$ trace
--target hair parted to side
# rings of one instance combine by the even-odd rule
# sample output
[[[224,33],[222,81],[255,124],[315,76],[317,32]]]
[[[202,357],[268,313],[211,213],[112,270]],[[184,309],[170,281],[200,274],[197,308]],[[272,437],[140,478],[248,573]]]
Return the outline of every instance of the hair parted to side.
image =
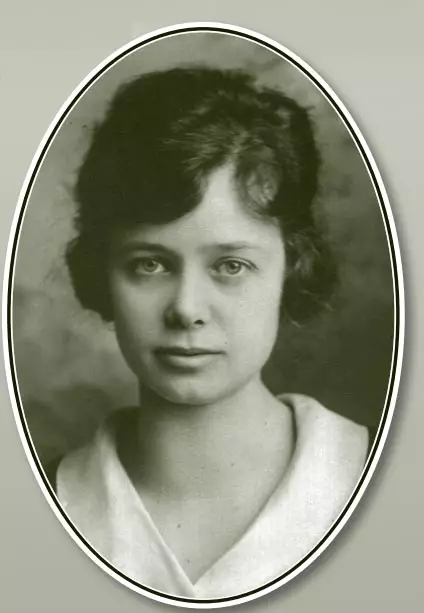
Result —
[[[108,290],[107,263],[113,231],[142,223],[165,223],[183,216],[198,205],[210,174],[225,164],[232,163],[236,187],[245,205],[252,213],[277,218],[280,224],[285,245],[287,266],[282,303],[282,314],[298,322],[312,316],[327,300],[335,282],[335,268],[330,253],[317,231],[312,204],[317,191],[319,158],[310,120],[305,109],[279,91],[257,87],[252,76],[242,71],[201,68],[177,68],[142,75],[119,89],[112,101],[104,119],[94,130],[91,145],[79,171],[74,195],[79,206],[76,220],[77,236],[68,247],[66,257],[75,293],[83,306],[98,313],[107,321],[113,320]]]

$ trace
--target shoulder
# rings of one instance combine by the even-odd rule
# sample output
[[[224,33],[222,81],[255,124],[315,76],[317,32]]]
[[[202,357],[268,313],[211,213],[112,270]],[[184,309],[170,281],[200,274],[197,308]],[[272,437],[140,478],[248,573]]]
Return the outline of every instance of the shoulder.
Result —
[[[367,427],[327,408],[317,400],[309,396],[300,394],[281,394],[277,398],[292,409],[296,426],[318,429],[325,428],[329,428],[333,431],[343,436],[358,438],[368,437],[368,431]]]
[[[297,394],[283,394],[277,398],[292,409],[298,447],[302,450],[312,449],[318,456],[327,458],[328,463],[337,464],[341,472],[344,468],[349,472],[357,473],[361,471],[365,463],[372,438],[367,428],[323,406],[320,402],[308,396]]]
[[[275,508],[277,520],[283,522],[284,547],[288,548],[291,564],[296,562],[309,552],[323,538],[352,497],[363,471],[368,453],[368,429],[328,409],[315,399],[303,395],[285,394],[278,397],[292,412],[295,435],[295,443],[290,466],[281,485],[280,492],[276,499]]]
[[[44,470],[47,478],[56,493],[60,490],[60,485],[64,480],[79,483],[83,483],[85,479],[94,472],[99,464],[100,457],[107,468],[108,464],[113,464],[116,459],[116,444],[117,432],[120,427],[130,412],[126,409],[116,411],[99,425],[91,439],[78,448],[54,458],[45,466]]]

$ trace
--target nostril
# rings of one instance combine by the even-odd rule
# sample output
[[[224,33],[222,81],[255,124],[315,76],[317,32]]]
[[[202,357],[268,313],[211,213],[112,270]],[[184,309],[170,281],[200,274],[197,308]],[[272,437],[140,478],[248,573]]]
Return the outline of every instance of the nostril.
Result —
[[[205,307],[198,305],[193,305],[183,304],[176,302],[171,304],[165,313],[166,324],[171,327],[174,328],[186,329],[194,327],[198,328],[204,326],[207,320],[207,316],[200,311],[205,311]]]
[[[173,328],[186,329],[195,327],[198,328],[203,326],[209,321],[209,306],[201,279],[198,276],[185,274],[181,276],[178,285],[175,286],[175,293],[170,297],[170,301],[165,314],[167,325]]]

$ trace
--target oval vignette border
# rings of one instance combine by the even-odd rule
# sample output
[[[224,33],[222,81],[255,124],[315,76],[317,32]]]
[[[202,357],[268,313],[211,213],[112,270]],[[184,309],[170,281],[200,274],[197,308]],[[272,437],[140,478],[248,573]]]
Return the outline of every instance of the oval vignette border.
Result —
[[[25,452],[38,482],[51,507],[69,534],[78,545],[96,564],[121,583],[134,591],[159,602],[190,608],[219,608],[248,602],[277,589],[305,570],[331,543],[346,523],[362,497],[375,469],[383,449],[393,415],[399,384],[402,363],[404,336],[404,292],[401,260],[395,225],[384,184],[372,155],[358,127],[343,104],[325,81],[305,62],[282,45],[256,32],[237,26],[212,22],[195,22],[164,27],[137,38],[117,50],[95,68],[74,90],[51,123],[36,152],[26,176],[19,198],[13,221],[7,250],[3,288],[3,340],[7,381],[16,421]],[[12,300],[14,269],[20,232],[28,200],[39,170],[50,145],[65,119],[91,85],[123,58],[144,46],[155,42],[166,37],[194,32],[211,32],[244,38],[262,46],[275,53],[296,68],[318,88],[341,119],[359,151],[367,169],[375,191],[384,223],[391,261],[394,297],[394,336],[390,374],[385,403],[377,434],[361,476],[345,507],[328,532],[307,555],[283,575],[254,590],[233,597],[212,599],[193,599],[168,595],[140,584],[115,568],[90,545],[68,518],[57,499],[45,475],[31,439],[20,397],[15,366],[12,333]]]

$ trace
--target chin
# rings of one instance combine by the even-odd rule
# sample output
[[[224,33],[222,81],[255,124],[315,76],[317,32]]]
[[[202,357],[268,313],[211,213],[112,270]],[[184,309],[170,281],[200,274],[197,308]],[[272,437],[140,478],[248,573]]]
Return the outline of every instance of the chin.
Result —
[[[206,369],[202,372],[184,373],[168,373],[154,369],[144,371],[144,376],[138,378],[143,385],[165,400],[176,405],[197,406],[210,405],[221,401],[231,396],[246,385],[256,375],[256,369],[247,372],[227,369]]]
[[[199,406],[213,404],[232,394],[235,386],[228,381],[216,381],[217,378],[207,377],[193,377],[169,379],[163,377],[155,381],[145,382],[156,394],[169,402],[179,405],[184,405]]]
[[[221,395],[211,390],[206,390],[196,386],[191,387],[193,388],[183,387],[161,387],[160,389],[156,388],[155,391],[161,397],[168,401],[178,405],[183,405],[200,406],[210,404],[219,399]]]

